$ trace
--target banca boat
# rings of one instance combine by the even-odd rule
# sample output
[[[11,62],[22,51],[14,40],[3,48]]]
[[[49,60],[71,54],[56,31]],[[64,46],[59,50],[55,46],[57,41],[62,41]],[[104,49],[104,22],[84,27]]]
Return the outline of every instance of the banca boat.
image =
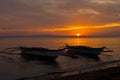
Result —
[[[25,55],[31,55],[43,58],[47,58],[48,60],[48,58],[53,59],[57,58],[63,51],[63,49],[60,49],[56,50],[44,48],[32,47],[20,47],[21,53]]]
[[[102,52],[108,52],[103,50],[107,47],[101,47],[97,48],[86,46],[79,46],[81,45],[75,46],[71,46],[67,44],[66,45],[66,52],[70,54],[76,54],[77,53],[78,54],[89,55],[93,56],[91,55],[98,55]]]

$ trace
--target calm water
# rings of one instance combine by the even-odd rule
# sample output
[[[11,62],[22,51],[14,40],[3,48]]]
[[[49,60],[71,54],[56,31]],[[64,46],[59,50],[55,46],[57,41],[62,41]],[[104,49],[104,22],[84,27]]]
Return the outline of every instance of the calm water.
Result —
[[[4,54],[0,53],[0,80],[15,80],[15,79],[24,77],[33,76],[41,75],[41,74],[57,70],[61,69],[65,69],[82,66],[86,66],[86,65],[98,63],[112,60],[116,60],[120,59],[120,38],[1,38],[0,41],[0,50],[5,49],[3,48],[16,47],[20,46],[37,47],[44,47],[52,49],[56,49],[60,47],[60,46],[64,46],[64,44],[77,45],[84,45],[96,47],[106,46],[111,49],[115,51],[111,53],[103,53],[98,56],[98,58],[92,58],[84,56],[80,56],[80,57],[75,59],[70,57],[64,56],[59,56],[55,61],[39,60],[35,58],[31,58],[27,57],[27,58],[20,55],[12,55]]]

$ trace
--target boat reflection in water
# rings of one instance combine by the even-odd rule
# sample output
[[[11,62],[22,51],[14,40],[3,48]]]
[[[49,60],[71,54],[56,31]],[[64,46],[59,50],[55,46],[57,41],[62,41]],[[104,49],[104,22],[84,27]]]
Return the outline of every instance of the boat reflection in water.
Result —
[[[37,65],[42,64],[52,65],[53,67],[53,65],[56,66],[58,65],[57,61],[54,59],[52,59],[48,58],[48,59],[43,57],[43,58],[38,56],[26,55],[22,55],[20,56],[21,62],[26,63],[32,63],[33,62],[35,64],[39,64]]]

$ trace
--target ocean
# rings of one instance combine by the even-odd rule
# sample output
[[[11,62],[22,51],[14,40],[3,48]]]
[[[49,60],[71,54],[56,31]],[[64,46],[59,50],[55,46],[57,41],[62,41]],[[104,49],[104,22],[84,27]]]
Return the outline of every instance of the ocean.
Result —
[[[16,37],[18,38],[0,38],[0,50],[2,50],[6,48],[17,47],[21,46],[32,47],[41,47],[53,49],[57,49],[66,44],[73,45],[83,45],[95,47],[100,47],[105,46],[110,49],[114,51],[115,52],[106,52],[102,53],[96,58],[89,57],[85,56],[79,56],[79,58],[74,58],[66,56],[59,56],[55,61],[43,60],[38,59],[33,57],[34,58],[29,57],[25,57],[21,55],[12,55],[8,54],[0,53],[0,80],[13,80],[18,79],[23,77],[38,76],[44,73],[50,72],[62,69],[66,69],[89,65],[104,62],[114,60],[119,60],[120,58],[120,38],[64,38],[66,37],[62,38],[46,38],[37,37],[32,38],[28,37],[30,38],[20,38]]]

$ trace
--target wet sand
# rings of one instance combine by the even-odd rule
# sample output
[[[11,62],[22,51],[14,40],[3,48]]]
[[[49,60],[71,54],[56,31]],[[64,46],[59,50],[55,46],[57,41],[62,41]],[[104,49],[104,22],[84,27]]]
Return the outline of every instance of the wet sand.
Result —
[[[66,69],[61,71],[52,72],[44,75],[39,76],[35,76],[26,78],[22,78],[19,80],[27,80],[25,79],[32,80],[120,80],[120,60],[114,60],[116,61],[111,61],[98,64],[88,66],[77,68],[70,69]]]
[[[49,79],[52,80],[120,80],[120,66],[116,67],[114,67],[106,69],[95,71],[88,72],[76,74],[67,76],[61,77],[54,79]]]

